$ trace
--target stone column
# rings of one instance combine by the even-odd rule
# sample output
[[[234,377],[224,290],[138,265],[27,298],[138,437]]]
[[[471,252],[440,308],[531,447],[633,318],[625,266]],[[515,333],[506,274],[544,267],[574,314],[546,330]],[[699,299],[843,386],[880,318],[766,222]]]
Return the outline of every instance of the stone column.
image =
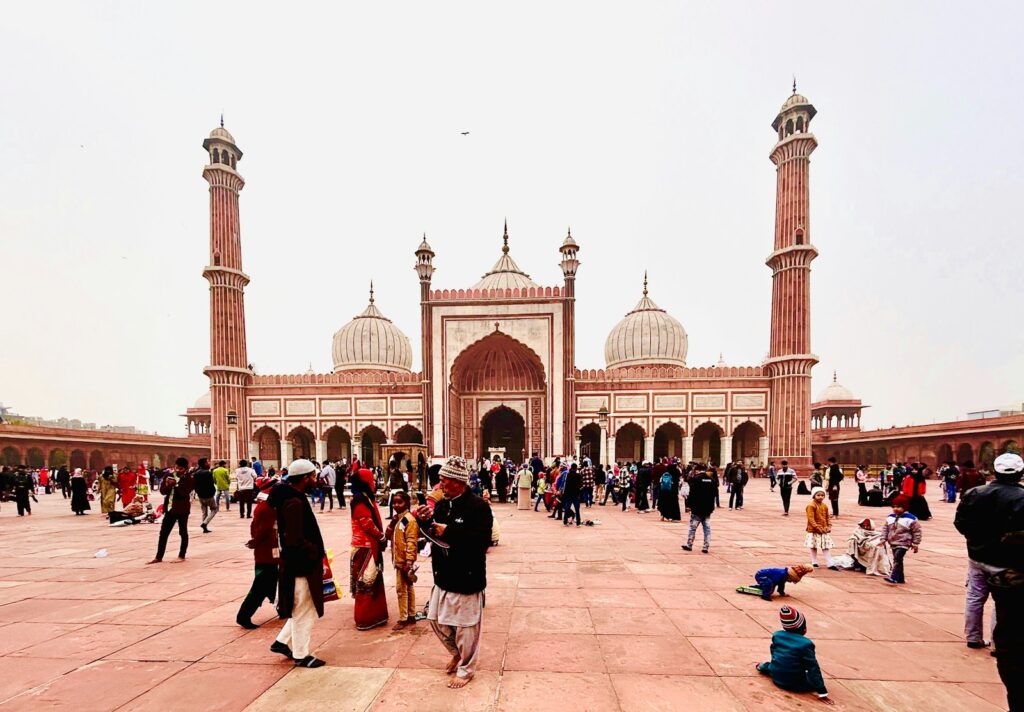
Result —
[[[759,465],[762,466],[767,467],[768,463],[769,443],[768,437],[761,437],[759,440]]]
[[[615,446],[615,439],[613,435],[609,435],[607,439],[607,443],[605,448],[608,459],[608,462],[605,464],[611,464],[615,463],[616,459]]]
[[[251,461],[259,458],[259,441],[249,441],[248,450],[248,459]],[[231,470],[238,464],[236,463],[231,463]]]
[[[323,464],[327,457],[327,446],[326,441],[319,439],[315,440],[316,457],[317,461]]]
[[[609,462],[608,457],[608,442],[609,440],[607,430],[606,428],[602,428],[600,432],[599,449],[599,463],[606,466]]]
[[[238,448],[238,433],[236,427],[230,427],[228,434],[228,462],[235,462],[239,459]]]
[[[682,462],[684,465],[693,460],[693,436],[684,436],[682,440]]]
[[[292,462],[292,445],[290,441],[286,439],[282,439],[280,442],[281,462],[278,466],[285,467]]]
[[[720,452],[719,465],[724,465],[724,464],[732,461],[732,442],[733,438],[730,436],[724,436],[720,438]]]
[[[651,436],[644,439],[644,450],[642,454],[642,459],[644,460],[653,462],[654,438],[655,437]]]

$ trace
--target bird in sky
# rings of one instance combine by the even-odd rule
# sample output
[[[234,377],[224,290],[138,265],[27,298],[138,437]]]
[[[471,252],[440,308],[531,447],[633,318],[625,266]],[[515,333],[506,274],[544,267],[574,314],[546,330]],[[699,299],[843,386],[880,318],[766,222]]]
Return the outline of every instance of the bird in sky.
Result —
[[[470,133],[469,131],[464,131],[460,133],[464,136],[471,134]]]

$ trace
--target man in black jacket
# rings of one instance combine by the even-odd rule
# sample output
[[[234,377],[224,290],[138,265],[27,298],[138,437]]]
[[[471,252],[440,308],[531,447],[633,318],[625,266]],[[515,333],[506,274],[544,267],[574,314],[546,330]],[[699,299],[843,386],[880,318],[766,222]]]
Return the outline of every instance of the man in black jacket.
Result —
[[[489,505],[469,490],[469,470],[463,458],[451,457],[440,470],[440,482],[444,497],[431,512],[428,506],[420,506],[415,513],[423,531],[436,542],[431,547],[434,586],[431,593],[427,617],[435,633],[453,657],[445,670],[456,676],[448,683],[451,688],[462,688],[472,679],[478,659],[486,582],[486,553],[491,541],[493,518]]]
[[[201,521],[201,528],[204,533],[210,533],[208,526],[212,521],[218,510],[216,499],[216,489],[212,472],[207,458],[199,458],[197,467],[193,474],[195,494],[201,505],[203,517]]]
[[[715,500],[718,488],[713,477],[708,473],[703,465],[698,465],[696,472],[689,480],[690,493],[688,497],[688,501],[691,515],[687,543],[681,547],[688,552],[692,550],[698,524],[703,528],[703,540],[702,553],[708,553],[709,549],[711,532],[710,523],[710,517],[715,507]]]
[[[311,654],[310,641],[315,619],[324,615],[323,566],[325,550],[322,536],[307,495],[316,482],[316,469],[309,459],[298,459],[289,464],[287,478],[271,490],[267,503],[276,510],[281,560],[279,571],[278,616],[286,621],[270,650],[292,659],[296,667],[317,668],[326,664]]]
[[[576,463],[572,463],[566,477],[563,490],[563,502],[562,519],[564,527],[569,525],[573,510],[575,507],[575,522],[577,527],[581,525],[581,517],[580,508],[581,504],[582,476]]]
[[[839,516],[839,499],[841,483],[844,478],[844,475],[835,457],[828,458],[829,468],[827,480],[828,494],[832,508],[833,516]]]
[[[993,632],[994,654],[997,659],[997,669],[1007,691],[1009,710],[1024,710],[1024,490],[1020,483],[1024,470],[1024,462],[1018,454],[1006,453],[995,459],[996,481],[971,489],[962,496],[953,524],[966,539],[968,552],[968,586],[965,628],[969,648],[983,648],[981,611],[989,591],[994,599],[996,624]]]

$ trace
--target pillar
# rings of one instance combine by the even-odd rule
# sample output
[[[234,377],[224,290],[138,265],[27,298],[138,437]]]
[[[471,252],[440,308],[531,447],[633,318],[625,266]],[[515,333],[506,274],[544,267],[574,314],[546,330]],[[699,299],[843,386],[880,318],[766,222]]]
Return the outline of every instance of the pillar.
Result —
[[[254,460],[259,459],[259,441],[249,441],[248,450],[248,457],[250,461]],[[238,463],[232,463],[232,468]]]
[[[720,452],[719,465],[723,465],[732,461],[733,453],[732,444],[733,438],[730,436],[722,436],[720,439]]]
[[[759,442],[759,465],[767,467],[769,456],[769,440],[767,436],[759,438],[758,444]]]
[[[616,462],[615,439],[613,435],[609,435],[607,438],[607,442],[605,448],[606,453],[608,457],[606,464],[613,464]]]
[[[599,448],[599,463],[603,465],[609,464],[608,453],[608,433],[606,428],[602,427],[600,431]]]
[[[326,441],[319,439],[315,440],[316,460],[322,464],[327,460],[327,446]]]
[[[644,438],[644,450],[642,454],[642,459],[645,461],[653,461],[654,443],[655,438],[652,436]]]
[[[291,462],[293,458],[292,453],[292,443],[286,439],[281,439],[280,444],[281,460],[280,467],[287,467]]]
[[[682,455],[682,464],[687,464],[693,460],[693,436],[684,436],[682,440],[682,446],[683,450]]]

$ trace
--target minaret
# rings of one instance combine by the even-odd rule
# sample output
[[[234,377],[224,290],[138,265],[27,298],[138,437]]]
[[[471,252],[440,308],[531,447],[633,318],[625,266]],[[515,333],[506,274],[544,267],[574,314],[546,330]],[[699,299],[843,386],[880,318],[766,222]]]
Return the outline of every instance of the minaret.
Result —
[[[239,218],[239,193],[245,182],[235,168],[242,155],[230,133],[224,128],[222,116],[220,126],[212,131],[203,144],[209,155],[209,164],[203,169],[203,176],[210,185],[210,260],[202,275],[210,282],[210,365],[203,370],[210,380],[211,404],[211,460],[223,459],[233,462],[248,455],[248,429],[245,390],[252,376],[247,357],[244,303],[244,289],[250,280],[242,270]]]
[[[422,347],[421,352],[422,364],[421,368],[423,408],[423,437],[428,457],[443,456],[445,446],[442,442],[436,452],[434,448],[433,415],[432,364],[432,333],[430,295],[431,280],[434,272],[433,259],[435,255],[424,234],[422,242],[415,252],[416,260],[415,269],[419,278],[421,295],[421,331]]]
[[[563,442],[567,454],[571,451],[574,457],[579,457],[578,447],[574,447],[577,434],[575,419],[575,336],[575,276],[580,263],[577,256],[579,247],[571,234],[571,229],[567,229],[567,235],[559,249],[562,256],[560,264],[564,275],[563,342],[563,371],[565,378],[563,393]]]
[[[819,252],[811,245],[809,215],[809,157],[817,145],[816,138],[809,131],[809,124],[817,112],[806,98],[797,93],[794,79],[793,94],[784,102],[772,126],[779,136],[769,158],[778,167],[774,249],[765,262],[772,270],[773,285],[770,350],[765,364],[771,377],[771,394],[769,436],[770,459],[787,459],[792,467],[802,474],[811,468],[811,444],[810,437],[811,369],[818,360],[810,349],[810,265]]]

